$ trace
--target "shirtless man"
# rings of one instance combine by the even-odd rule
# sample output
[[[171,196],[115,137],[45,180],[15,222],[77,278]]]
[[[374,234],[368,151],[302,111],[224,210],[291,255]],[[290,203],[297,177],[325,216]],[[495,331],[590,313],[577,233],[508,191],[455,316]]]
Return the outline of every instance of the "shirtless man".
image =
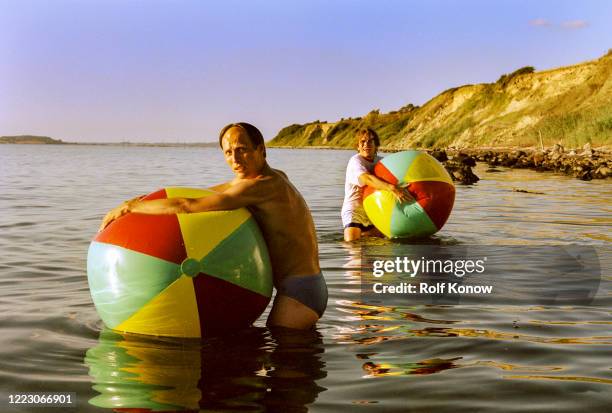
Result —
[[[106,215],[100,229],[102,229],[115,219],[129,212],[148,214],[170,214],[225,210],[247,207],[254,216],[259,225],[269,250],[274,277],[274,285],[277,291],[273,306],[267,321],[267,325],[299,329],[310,329],[323,314],[327,303],[327,287],[320,270],[316,234],[313,220],[306,202],[298,191],[291,183],[284,172],[271,168],[266,161],[266,152],[262,134],[255,126],[245,123],[236,123],[224,127],[218,139],[226,160],[236,177],[230,182],[211,188],[219,193],[200,198],[178,198],[143,201],[137,199],[126,202]]]

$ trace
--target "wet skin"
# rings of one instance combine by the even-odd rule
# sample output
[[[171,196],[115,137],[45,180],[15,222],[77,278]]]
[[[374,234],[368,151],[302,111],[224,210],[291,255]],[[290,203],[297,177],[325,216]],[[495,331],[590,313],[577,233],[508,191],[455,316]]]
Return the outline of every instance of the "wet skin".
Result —
[[[115,219],[129,212],[152,214],[170,214],[225,210],[247,207],[251,212],[259,225],[269,250],[274,277],[274,285],[278,288],[284,279],[294,276],[313,276],[320,272],[316,234],[313,220],[305,201],[298,191],[291,183],[284,172],[270,168],[266,161],[264,144],[255,148],[243,128],[231,127],[222,137],[222,147],[225,160],[236,176],[232,181],[211,188],[219,193],[201,198],[178,198],[144,201],[137,199],[128,201],[107,214],[101,226],[101,230]],[[303,329],[312,327],[319,318],[316,312],[294,299],[277,294],[274,304],[268,319],[268,325]]]

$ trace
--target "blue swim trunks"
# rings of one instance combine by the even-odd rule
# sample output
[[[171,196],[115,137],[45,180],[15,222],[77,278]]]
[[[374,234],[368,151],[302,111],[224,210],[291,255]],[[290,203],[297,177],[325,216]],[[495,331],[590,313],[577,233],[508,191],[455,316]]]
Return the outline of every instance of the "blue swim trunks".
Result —
[[[286,278],[282,281],[278,293],[294,299],[305,305],[317,313],[321,317],[326,309],[328,298],[328,292],[325,280],[321,272],[319,274],[308,276],[294,276]]]

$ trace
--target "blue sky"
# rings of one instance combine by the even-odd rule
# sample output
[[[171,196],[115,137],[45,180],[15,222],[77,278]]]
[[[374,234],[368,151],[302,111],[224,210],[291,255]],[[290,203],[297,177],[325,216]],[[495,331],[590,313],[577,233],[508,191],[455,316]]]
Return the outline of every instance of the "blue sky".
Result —
[[[229,122],[248,121],[259,127],[267,138],[271,138],[284,126],[318,120],[336,121],[342,117],[361,116],[375,108],[387,113],[408,103],[420,105],[447,88],[472,83],[493,82],[502,74],[530,64],[539,71],[601,57],[612,45],[612,2],[606,1],[332,1],[63,1],[0,1],[0,135],[29,134],[45,135],[70,141],[91,142],[113,141],[170,142],[214,141],[220,128]]]

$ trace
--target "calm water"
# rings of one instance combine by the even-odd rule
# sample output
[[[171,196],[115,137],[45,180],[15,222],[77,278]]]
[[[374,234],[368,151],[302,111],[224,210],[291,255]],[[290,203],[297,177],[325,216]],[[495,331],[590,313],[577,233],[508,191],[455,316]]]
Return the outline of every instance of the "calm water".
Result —
[[[111,408],[186,409],[208,411],[310,411],[314,412],[361,411],[603,411],[612,404],[612,309],[611,266],[612,186],[609,181],[583,182],[561,176],[525,171],[487,173],[484,165],[475,170],[482,180],[472,187],[458,186],[454,213],[440,234],[417,245],[492,246],[508,267],[521,260],[521,245],[527,253],[539,246],[576,243],[596,248],[602,271],[598,305],[426,305],[375,305],[362,301],[359,287],[360,261],[369,246],[389,248],[397,255],[409,252],[416,244],[369,240],[360,246],[341,243],[340,217],[345,165],[351,151],[268,150],[270,165],[285,170],[305,197],[313,213],[319,235],[321,264],[330,289],[329,308],[314,333],[271,334],[260,320],[254,328],[231,336],[203,341],[125,337],[104,329],[90,298],[85,270],[88,245],[104,213],[125,199],[166,186],[209,186],[231,178],[218,149],[25,146],[0,145],[0,382],[3,404],[9,394],[19,391],[76,392],[79,411],[103,412]],[[0,411],[28,411],[28,407],[3,406]],[[543,192],[539,194],[513,193],[512,188]]]

